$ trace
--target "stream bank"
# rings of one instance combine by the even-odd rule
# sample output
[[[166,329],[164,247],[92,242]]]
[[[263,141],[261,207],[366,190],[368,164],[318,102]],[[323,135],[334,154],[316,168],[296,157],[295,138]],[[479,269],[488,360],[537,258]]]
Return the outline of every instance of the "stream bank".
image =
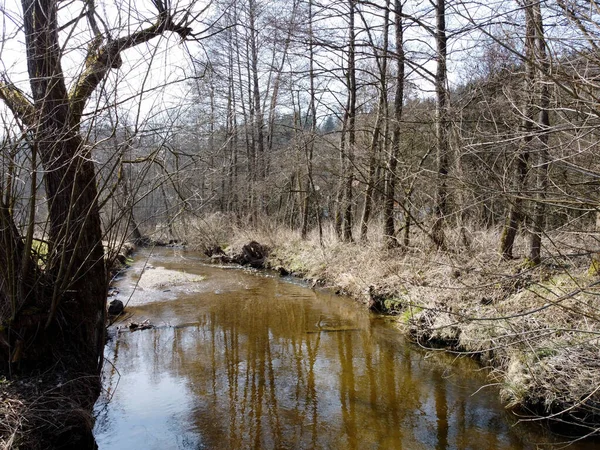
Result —
[[[83,372],[72,369],[78,366],[74,359],[61,358],[49,369],[40,370],[35,364],[27,361],[13,361],[16,371],[0,375],[0,449],[60,449],[69,450],[95,449],[96,445],[92,431],[94,424],[93,407],[101,390],[100,378],[97,372]],[[127,268],[131,255],[136,248],[134,244],[119,242],[103,242],[107,267],[110,273],[114,275]],[[44,255],[48,246],[41,246],[40,255]]]
[[[598,380],[600,376],[600,345],[597,337],[600,330],[598,276],[589,269],[589,261],[584,258],[547,258],[540,266],[532,267],[526,259],[504,260],[497,255],[487,235],[477,237],[470,252],[422,252],[415,249],[384,249],[376,243],[343,243],[331,238],[321,246],[316,239],[302,240],[297,233],[280,231],[274,232],[243,231],[230,238],[230,245],[221,244],[233,261],[243,253],[242,248],[250,240],[259,242],[269,249],[264,267],[305,279],[312,285],[328,286],[337,292],[348,295],[376,311],[393,315],[398,328],[425,348],[443,349],[477,358],[484,367],[489,368],[491,382],[499,384],[502,402],[517,415],[527,420],[553,419],[554,425],[568,425],[567,431],[576,435],[596,434],[600,425]]]

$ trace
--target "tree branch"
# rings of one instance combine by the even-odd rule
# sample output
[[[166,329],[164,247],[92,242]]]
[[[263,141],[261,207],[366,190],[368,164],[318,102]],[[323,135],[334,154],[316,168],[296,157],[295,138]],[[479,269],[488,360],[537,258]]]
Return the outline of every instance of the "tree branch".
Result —
[[[174,23],[169,15],[161,13],[157,23],[145,29],[118,39],[109,41],[102,46],[102,36],[97,36],[90,45],[86,59],[85,68],[72,88],[69,94],[71,113],[71,123],[73,127],[77,128],[86,103],[93,92],[111,69],[119,68],[122,64],[120,53],[125,50],[146,42],[169,31],[178,34],[182,39],[186,39],[192,33],[192,29],[181,24]]]
[[[34,126],[35,120],[35,110],[33,105],[27,98],[22,91],[2,77],[0,79],[0,97],[5,103],[17,119],[21,120],[29,127]]]

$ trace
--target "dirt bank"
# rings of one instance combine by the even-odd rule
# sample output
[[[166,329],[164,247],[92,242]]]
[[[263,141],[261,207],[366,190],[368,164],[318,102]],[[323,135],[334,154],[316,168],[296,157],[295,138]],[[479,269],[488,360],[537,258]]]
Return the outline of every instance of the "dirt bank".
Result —
[[[0,378],[0,449],[67,449],[79,450],[96,448],[92,431],[94,421],[92,413],[93,406],[100,391],[99,378],[85,374],[71,372],[58,363],[56,369],[51,372],[40,373],[35,376],[21,377],[14,377],[10,380]]]

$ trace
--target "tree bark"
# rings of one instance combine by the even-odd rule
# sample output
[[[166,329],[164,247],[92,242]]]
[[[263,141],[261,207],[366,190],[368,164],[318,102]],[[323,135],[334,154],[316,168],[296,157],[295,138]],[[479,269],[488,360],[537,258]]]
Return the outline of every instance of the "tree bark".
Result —
[[[396,184],[396,173],[398,160],[400,153],[401,124],[403,109],[405,62],[403,35],[403,23],[402,2],[399,0],[395,0],[394,4],[395,10],[395,40],[397,69],[396,80],[396,87],[394,103],[394,118],[392,128],[392,138],[391,149],[387,164],[385,189],[384,212],[384,237],[386,246],[389,248],[397,245],[397,241],[395,237],[395,230],[394,211]]]
[[[448,189],[447,185],[448,171],[448,117],[447,66],[447,48],[445,0],[437,0],[436,7],[436,32],[437,66],[435,81],[436,99],[436,135],[437,169],[436,194],[434,208],[434,224],[432,230],[432,235],[437,248],[442,249],[446,248],[444,227],[447,214],[448,200]]]

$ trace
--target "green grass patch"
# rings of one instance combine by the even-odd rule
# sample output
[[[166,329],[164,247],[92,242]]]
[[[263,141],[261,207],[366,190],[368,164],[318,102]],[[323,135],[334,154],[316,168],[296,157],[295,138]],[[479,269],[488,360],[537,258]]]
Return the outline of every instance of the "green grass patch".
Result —
[[[593,276],[599,276],[600,274],[600,260],[598,256],[596,255],[592,260],[592,261],[588,269],[588,275]]]
[[[535,353],[536,355],[539,359],[545,358],[553,356],[557,354],[557,350],[547,347],[541,347],[543,348],[536,349]]]
[[[405,324],[409,324],[410,320],[416,315],[422,311],[423,311],[423,308],[414,306],[410,307],[409,307],[401,314],[400,318],[401,322]]]
[[[402,311],[404,307],[404,303],[402,299],[393,297],[394,298],[386,299],[383,301],[383,305],[386,312],[394,314],[394,313],[398,314]]]

